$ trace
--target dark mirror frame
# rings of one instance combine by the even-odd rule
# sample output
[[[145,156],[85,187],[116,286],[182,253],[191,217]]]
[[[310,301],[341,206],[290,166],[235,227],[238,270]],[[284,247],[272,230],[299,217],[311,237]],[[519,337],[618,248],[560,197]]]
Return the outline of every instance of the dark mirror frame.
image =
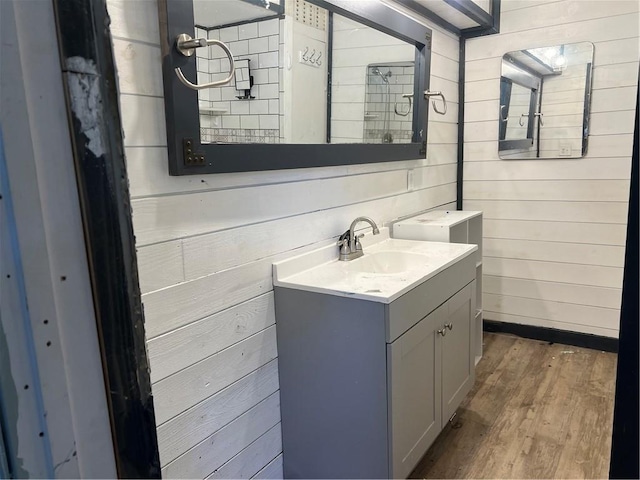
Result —
[[[428,116],[428,105],[422,93],[429,88],[432,30],[376,0],[306,0],[328,10],[330,17],[335,13],[402,40],[416,47],[414,93],[413,133],[412,143],[398,144],[244,144],[200,143],[200,120],[197,91],[184,87],[173,70],[179,66],[187,78],[196,79],[196,56],[184,57],[175,50],[175,39],[179,34],[193,32],[194,27],[193,0],[158,0],[163,70],[163,75],[169,166],[170,176],[257,171],[361,164],[425,158]],[[329,73],[328,101],[332,93]],[[185,154],[187,148],[191,150],[190,161]],[[329,51],[332,46],[329,38]]]

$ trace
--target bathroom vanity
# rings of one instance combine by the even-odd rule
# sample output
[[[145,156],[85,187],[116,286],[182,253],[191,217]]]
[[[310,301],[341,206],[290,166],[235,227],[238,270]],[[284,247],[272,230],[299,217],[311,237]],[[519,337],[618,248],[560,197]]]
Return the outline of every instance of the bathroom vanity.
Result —
[[[482,357],[483,351],[483,319],[482,296],[483,260],[482,248],[483,226],[483,213],[479,211],[466,211],[435,210],[393,223],[393,237],[401,239],[444,242],[471,244],[479,245],[476,254],[476,303],[475,320],[476,344],[475,363],[478,364]]]
[[[381,229],[381,235],[367,235],[362,240],[365,255],[353,261],[338,261],[338,250],[334,244],[274,265],[274,278],[278,342],[285,478],[406,478],[454,413],[474,382],[476,245],[390,239],[388,229]]]

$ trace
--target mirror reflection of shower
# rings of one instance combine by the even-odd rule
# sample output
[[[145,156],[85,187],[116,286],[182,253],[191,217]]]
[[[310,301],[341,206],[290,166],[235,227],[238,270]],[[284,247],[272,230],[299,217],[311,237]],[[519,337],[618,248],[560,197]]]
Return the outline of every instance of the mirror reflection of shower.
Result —
[[[372,74],[380,76],[380,77],[386,86],[386,96],[384,102],[386,103],[386,107],[384,113],[383,125],[383,129],[385,132],[382,137],[382,143],[393,143],[393,137],[389,130],[389,121],[390,93],[389,88],[390,90],[389,78],[393,75],[390,69],[386,73],[382,73],[378,67],[374,67],[372,70]]]
[[[366,143],[410,143],[412,135],[412,108],[407,99],[402,97],[403,94],[413,93],[414,79],[414,62],[387,62],[389,63],[371,65],[367,66],[366,91],[366,96],[364,118],[364,138]],[[401,111],[404,115],[398,115],[396,111]]]

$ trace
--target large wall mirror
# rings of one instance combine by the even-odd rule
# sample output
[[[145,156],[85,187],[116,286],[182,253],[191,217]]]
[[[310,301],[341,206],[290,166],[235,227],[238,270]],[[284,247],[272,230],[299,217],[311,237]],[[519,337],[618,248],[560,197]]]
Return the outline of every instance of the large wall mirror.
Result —
[[[501,159],[558,158],[578,158],[586,155],[589,129],[589,118],[594,47],[592,43],[583,42],[508,52],[503,56],[500,89],[499,124],[499,155]]]
[[[159,0],[161,28],[163,36],[163,67],[170,164],[170,174],[176,175],[265,170],[338,165],[424,158],[426,152],[427,104],[422,93],[428,89],[431,30],[375,0],[269,0]],[[186,57],[176,47],[180,34],[194,46]],[[230,82],[221,84],[230,78],[231,56],[235,70]]]

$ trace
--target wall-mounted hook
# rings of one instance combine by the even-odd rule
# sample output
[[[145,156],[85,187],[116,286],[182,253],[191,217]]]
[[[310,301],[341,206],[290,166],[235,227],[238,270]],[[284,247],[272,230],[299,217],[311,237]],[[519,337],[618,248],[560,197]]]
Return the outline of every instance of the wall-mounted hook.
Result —
[[[523,122],[523,118],[528,118],[529,115],[527,114],[521,114],[520,118],[519,119],[519,124],[522,128],[523,127],[525,126]]]
[[[316,50],[314,48],[313,51],[310,57],[309,58],[309,62],[314,63],[315,63],[315,62],[314,58],[316,54]]]
[[[302,55],[302,58],[304,61],[308,61],[309,59],[308,55],[307,55],[309,51],[309,47],[306,47],[305,50]]]
[[[322,55],[322,52],[319,52],[318,57],[315,63],[316,63],[316,65],[320,66],[322,65],[322,61],[321,63],[320,59]]]
[[[180,67],[175,68],[175,72],[181,82],[186,86],[192,89],[197,90],[221,86],[230,83],[234,76],[235,70],[235,64],[233,55],[228,46],[224,43],[218,40],[201,38],[199,39],[194,39],[189,35],[184,33],[177,36],[175,46],[178,51],[183,55],[189,57],[193,55],[196,48],[207,47],[213,45],[219,46],[226,54],[230,63],[230,71],[228,76],[223,80],[202,84],[195,84],[187,80]]]
[[[398,110],[398,102],[395,103],[394,108],[395,113],[400,116],[408,116],[411,111],[413,94],[403,94],[402,97],[407,99],[409,103],[409,105],[406,111],[404,112]]]
[[[508,118],[508,114],[505,118],[504,113],[504,109],[508,106],[506,105],[500,105],[500,118],[502,122],[507,122],[509,117]]]
[[[424,91],[424,99],[428,99],[431,97],[440,97],[443,103],[443,110],[438,109],[435,101],[431,101],[435,112],[441,115],[445,115],[447,111],[447,104],[445,96],[439,91]]]
[[[536,116],[538,119],[540,123],[540,126],[544,126],[543,119],[543,113],[539,112],[540,113],[535,113],[534,116]]]

